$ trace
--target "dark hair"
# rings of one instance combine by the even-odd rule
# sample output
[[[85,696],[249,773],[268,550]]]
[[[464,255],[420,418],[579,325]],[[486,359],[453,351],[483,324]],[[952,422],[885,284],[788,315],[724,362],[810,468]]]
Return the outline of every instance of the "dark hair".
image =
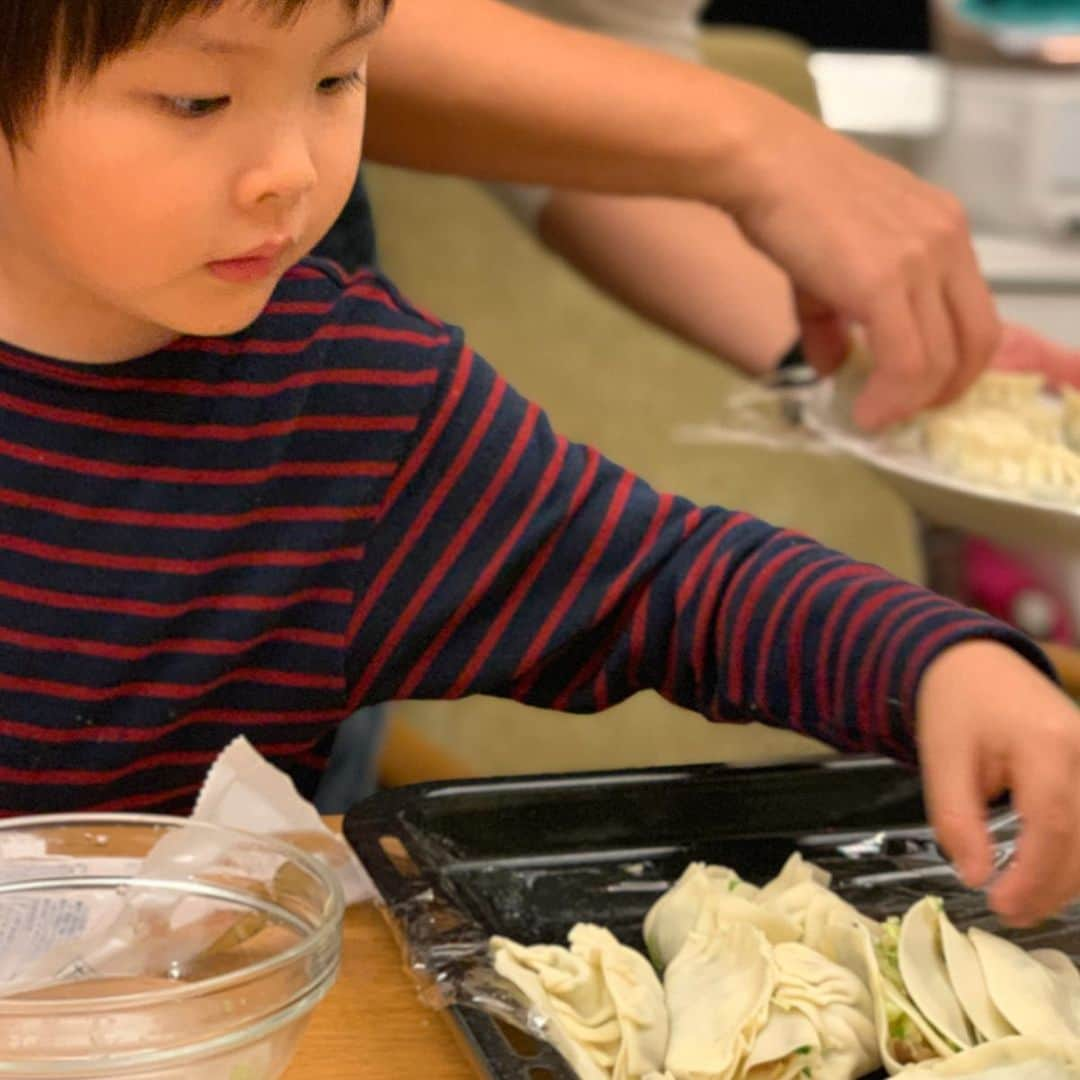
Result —
[[[36,115],[44,103],[51,75],[56,72],[63,81],[92,76],[107,60],[149,40],[156,33],[171,26],[190,14],[211,14],[224,0],[0,0],[0,130],[11,145],[26,139]],[[283,23],[298,15],[310,0],[250,0],[259,7],[273,12]],[[388,0],[340,0],[345,7],[357,13],[370,3],[388,7]]]

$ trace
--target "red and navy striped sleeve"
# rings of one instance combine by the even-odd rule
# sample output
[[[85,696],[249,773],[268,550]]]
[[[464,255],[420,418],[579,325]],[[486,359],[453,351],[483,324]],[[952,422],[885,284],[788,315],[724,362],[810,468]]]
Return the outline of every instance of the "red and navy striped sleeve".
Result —
[[[91,368],[0,344],[0,815],[77,810],[188,811],[211,761],[239,733],[312,793],[340,722],[358,706],[394,698],[499,694],[558,709],[594,711],[647,686],[717,721],[762,720],[819,736],[841,747],[912,755],[912,703],[920,674],[945,645],[969,637],[997,637],[1044,664],[1035,649],[1005,627],[749,516],[657,493],[591,449],[569,443],[465,345],[460,332],[418,311],[374,274],[346,280],[330,266],[310,260],[289,271],[259,319],[228,338],[185,338],[150,356]]]
[[[646,687],[715,721],[759,721],[812,735],[845,750],[883,752],[908,761],[914,757],[914,700],[921,673],[945,647],[978,636],[1009,643],[1045,669],[1046,661],[1026,639],[995,621],[747,514],[660,494],[589,447],[570,443],[553,432],[541,409],[516,394],[486,362],[457,341],[408,458],[394,478],[371,539],[349,632],[351,705],[394,698],[455,698],[474,693],[504,696],[542,707],[579,712],[598,711]]]

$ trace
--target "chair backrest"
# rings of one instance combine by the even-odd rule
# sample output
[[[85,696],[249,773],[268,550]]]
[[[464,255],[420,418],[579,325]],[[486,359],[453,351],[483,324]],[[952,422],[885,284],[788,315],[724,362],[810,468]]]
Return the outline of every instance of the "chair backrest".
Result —
[[[704,62],[713,68],[765,88],[815,116],[820,116],[820,108],[815,84],[809,68],[810,48],[798,39],[784,33],[753,27],[726,26],[722,28],[706,26],[702,30],[701,49]]]

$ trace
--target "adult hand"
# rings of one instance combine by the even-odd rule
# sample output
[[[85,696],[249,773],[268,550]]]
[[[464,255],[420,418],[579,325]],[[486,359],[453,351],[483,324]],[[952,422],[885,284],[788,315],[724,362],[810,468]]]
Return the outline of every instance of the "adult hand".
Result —
[[[991,641],[970,641],[945,650],[927,669],[917,694],[918,738],[929,815],[939,839],[968,887],[986,886],[992,872],[991,843],[985,822],[987,802],[1008,790],[1023,823],[1017,849],[1008,869],[990,890],[990,905],[1003,919],[1018,926],[1032,924],[1052,914],[1080,894],[1080,788],[1075,781],[1080,763],[1080,711],[1056,686],[1012,649]]]
[[[806,358],[820,371],[828,374],[845,359],[849,324],[862,325],[875,367],[856,405],[855,420],[868,429],[906,418],[924,407],[947,402],[962,393],[987,366],[999,342],[1000,328],[993,300],[977,266],[964,213],[958,201],[892,163],[871,154],[795,110],[763,95],[760,122],[748,132],[739,159],[730,162],[737,181],[723,196],[747,237],[789,273],[795,288]]]
[[[991,362],[992,368],[1009,371],[1042,373],[1053,386],[1070,385],[1080,390],[1080,350],[1062,345],[1045,338],[1026,327],[1013,324],[1006,324],[1000,344]]]

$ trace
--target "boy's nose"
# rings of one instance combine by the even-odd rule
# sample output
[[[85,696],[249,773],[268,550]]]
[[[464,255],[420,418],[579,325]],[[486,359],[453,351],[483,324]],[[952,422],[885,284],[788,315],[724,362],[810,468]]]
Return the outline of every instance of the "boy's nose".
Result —
[[[318,174],[307,139],[302,129],[292,127],[276,131],[263,145],[263,151],[256,164],[245,173],[240,181],[239,200],[243,205],[252,206],[274,199],[292,201],[311,191],[317,183]]]

